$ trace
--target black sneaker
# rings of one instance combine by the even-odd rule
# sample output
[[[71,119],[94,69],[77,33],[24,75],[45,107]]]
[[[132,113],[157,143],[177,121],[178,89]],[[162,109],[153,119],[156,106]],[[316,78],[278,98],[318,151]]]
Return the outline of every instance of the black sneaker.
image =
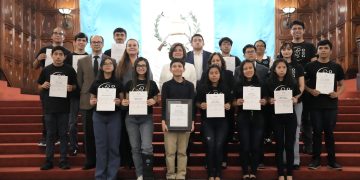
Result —
[[[75,150],[71,150],[69,154],[71,156],[77,156],[78,152],[78,149],[73,149]]]
[[[41,139],[38,144],[38,146],[45,147],[46,147],[46,141],[43,139]]]
[[[312,161],[308,166],[308,168],[314,170],[318,169],[321,165],[320,164],[320,160],[312,160]]]
[[[300,169],[300,165],[295,164],[294,166],[293,164],[293,170],[299,170]]]
[[[259,163],[257,170],[258,169],[265,169],[264,163]]]
[[[66,169],[70,169],[70,165],[69,165],[68,161],[64,160],[65,161],[60,161],[59,166],[59,168],[66,170]]]
[[[40,170],[48,170],[53,168],[53,163],[49,161],[45,161],[45,162],[40,168]]]
[[[335,162],[333,163],[329,163],[327,167],[330,169],[338,170],[341,171],[342,170],[342,166],[339,164]]]

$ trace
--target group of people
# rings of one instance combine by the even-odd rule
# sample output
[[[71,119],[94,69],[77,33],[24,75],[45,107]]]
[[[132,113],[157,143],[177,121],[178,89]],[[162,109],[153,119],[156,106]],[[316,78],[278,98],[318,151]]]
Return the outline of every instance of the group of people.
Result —
[[[256,179],[257,170],[263,167],[264,151],[264,140],[273,136],[276,143],[275,157],[279,180],[291,180],[293,170],[300,167],[299,144],[301,128],[304,141],[304,153],[312,154],[312,160],[308,167],[316,170],[320,165],[321,144],[323,130],[328,156],[328,168],[341,169],[335,158],[334,137],[333,133],[336,122],[338,97],[344,90],[344,72],[340,65],[330,60],[332,45],[329,40],[319,40],[316,49],[312,43],[305,42],[303,36],[306,27],[303,22],[296,20],[291,25],[292,41],[282,43],[279,54],[274,60],[265,54],[266,44],[262,39],[243,47],[244,61],[230,54],[233,43],[229,37],[220,38],[219,45],[221,52],[212,53],[203,50],[204,40],[201,34],[194,34],[191,38],[192,51],[188,52],[182,43],[173,43],[169,51],[170,63],[163,66],[158,84],[154,81],[148,59],[139,56],[139,42],[134,39],[127,39],[126,29],[116,28],[113,33],[115,43],[122,44],[126,42],[124,52],[120,60],[111,58],[111,49],[102,52],[104,41],[103,36],[95,35],[90,37],[91,54],[86,54],[85,49],[89,38],[81,32],[74,37],[74,51],[70,52],[63,47],[64,33],[61,28],[54,28],[52,35],[53,44],[42,48],[36,56],[33,66],[37,68],[42,67],[38,82],[44,114],[43,123],[44,127],[43,136],[45,141],[38,144],[46,146],[46,159],[40,170],[47,170],[53,168],[54,145],[60,139],[60,157],[59,168],[70,169],[67,156],[69,140],[70,144],[70,155],[76,156],[79,150],[77,136],[77,116],[80,111],[84,129],[84,143],[86,159],[83,170],[95,168],[95,180],[116,179],[118,170],[121,163],[120,158],[133,157],[124,162],[129,166],[134,165],[137,179],[154,179],[153,166],[154,162],[152,140],[154,128],[153,115],[153,106],[158,103],[162,105],[161,122],[164,139],[166,170],[166,179],[186,179],[187,156],[192,147],[192,138],[195,127],[195,114],[199,109],[201,116],[201,139],[206,148],[205,166],[209,180],[222,180],[222,170],[227,164],[227,143],[237,138],[240,143],[239,153],[243,175],[242,179]],[[166,100],[185,99],[192,101],[193,108],[189,116],[190,120],[189,131],[172,130],[169,126],[167,115],[170,111]],[[131,94],[141,91],[146,93],[147,114],[138,115],[128,111],[132,101]],[[210,117],[207,111],[209,107],[208,94],[223,94],[223,106],[217,108],[224,109],[224,116]],[[294,111],[283,113],[277,113],[273,105],[280,102],[275,94],[291,90],[291,100]],[[56,97],[50,91],[54,77],[67,76],[67,97]],[[260,93],[259,109],[247,109],[243,106],[250,101],[244,93],[249,87],[260,88]],[[114,90],[113,110],[105,111],[99,108],[104,96],[98,97],[99,92]],[[318,90],[319,76],[334,76],[334,87],[327,93]],[[235,61],[235,68],[231,71],[227,66],[229,60]],[[50,65],[44,66],[50,55],[52,59]],[[46,52],[51,49],[51,55]]]

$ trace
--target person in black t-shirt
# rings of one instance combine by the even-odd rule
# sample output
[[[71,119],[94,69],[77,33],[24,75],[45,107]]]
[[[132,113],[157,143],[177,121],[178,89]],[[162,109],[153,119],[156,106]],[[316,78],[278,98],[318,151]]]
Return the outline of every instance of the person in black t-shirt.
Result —
[[[76,89],[76,73],[74,69],[70,66],[63,63],[65,58],[64,53],[66,51],[64,47],[60,46],[57,46],[52,49],[52,53],[53,63],[43,69],[39,77],[38,82],[38,87],[40,91],[44,94],[43,98],[46,130],[47,130],[46,143],[46,156],[45,163],[41,166],[41,170],[48,170],[53,168],[54,150],[54,143],[57,132],[60,140],[60,158],[59,167],[63,169],[69,169],[70,167],[67,158],[67,138],[68,116],[70,103],[69,92],[65,98],[59,97],[54,97],[49,94],[51,86],[50,77],[55,75],[56,76],[68,76],[67,91],[70,92]]]
[[[290,28],[290,33],[293,37],[292,41],[293,47],[293,59],[297,62],[304,68],[306,64],[317,59],[315,55],[317,53],[313,44],[305,41],[304,38],[305,28],[305,24],[298,20],[296,20],[291,23]],[[312,103],[308,100],[309,94],[305,91],[302,97],[303,104],[302,123],[302,137],[304,144],[303,148],[303,152],[307,154],[312,154],[312,127],[309,113],[308,104]]]
[[[94,130],[96,153],[96,162],[95,179],[117,179],[118,168],[120,165],[120,154],[119,150],[121,129],[122,124],[121,122],[120,109],[119,107],[121,103],[122,97],[123,88],[121,82],[117,81],[115,77],[115,73],[116,64],[115,60],[109,58],[105,58],[100,64],[99,74],[96,80],[92,84],[89,90],[90,94],[90,105],[96,106],[98,101],[98,93],[99,89],[107,88],[114,89],[116,93],[114,101],[115,103],[115,111],[102,111],[97,109],[97,106],[93,111],[93,118],[92,116]]]
[[[297,126],[296,117],[295,113],[277,114],[273,111],[274,114],[273,123],[276,145],[276,151],[275,155],[276,159],[276,163],[278,171],[278,180],[284,180],[285,178],[283,156],[284,149],[286,152],[286,180],[292,180],[292,173],[294,161],[294,148],[296,128]],[[291,74],[290,68],[287,62],[283,59],[277,59],[273,64],[270,77],[267,82],[266,87],[267,85],[268,93],[270,98],[269,102],[273,105],[275,101],[274,96],[274,91],[288,90],[292,90],[292,100],[294,104],[296,104],[301,94],[300,90],[297,84],[293,78]]]
[[[46,51],[47,49],[51,49],[54,47],[59,46],[63,46],[64,36],[64,32],[62,28],[58,27],[57,27],[53,30],[51,38],[52,40],[52,45],[46,46],[40,49],[38,53],[36,54],[35,59],[33,62],[33,68],[36,69],[41,68],[39,67],[44,68],[45,64],[46,55]],[[46,141],[45,143],[46,135],[46,126],[44,117],[44,113],[42,119],[43,128],[42,133],[42,140],[41,138],[38,144],[40,146],[46,146]],[[39,93],[42,106],[42,109],[45,109],[43,101],[44,96],[42,92]],[[64,55],[67,56],[70,52],[69,50],[65,49]]]
[[[230,54],[232,48],[233,42],[229,37],[224,37],[219,40],[219,46],[221,51],[221,55],[224,57],[235,57],[235,67],[238,67],[239,66],[241,62],[239,57],[234,55]]]
[[[207,109],[206,94],[224,94],[224,107],[218,107],[223,108],[227,111],[229,111],[231,107],[232,99],[231,89],[229,89],[223,80],[222,71],[218,65],[214,64],[210,65],[208,71],[206,72],[207,76],[205,81],[200,84],[197,89],[196,106],[201,109],[202,125],[202,132],[204,140],[206,146],[207,158],[206,157],[207,162],[208,178],[212,178],[219,179],[223,176],[221,174],[222,169],[223,155],[224,155],[223,151],[226,141],[228,134],[229,124],[227,120],[227,116],[221,118],[207,117],[206,113]]]
[[[292,43],[288,42],[283,42],[280,48],[280,56],[278,57],[285,59],[289,65],[290,71],[292,76],[299,86],[301,93],[303,93],[305,86],[304,75],[304,71],[302,66],[295,61],[293,60],[293,56]],[[299,143],[300,133],[301,123],[301,119],[303,107],[303,104],[300,97],[294,107],[294,108],[296,115],[297,121],[296,136],[294,148],[294,169],[297,170],[300,168],[300,164]],[[286,160],[286,152],[284,152],[284,157]]]
[[[324,131],[326,145],[328,156],[328,167],[334,169],[340,170],[341,166],[336,162],[335,155],[335,142],[333,132],[336,124],[338,105],[338,98],[344,91],[345,87],[343,82],[344,78],[344,72],[341,66],[333,61],[330,60],[332,45],[329,40],[321,40],[318,44],[317,48],[319,56],[318,60],[310,63],[305,66],[305,71],[306,85],[305,90],[311,94],[310,99],[312,103],[309,106],[311,118],[313,126],[313,154],[312,161],[309,165],[309,169],[317,169],[320,165],[320,158],[322,142],[322,131]],[[320,92],[316,86],[318,79],[320,75],[334,76],[334,80],[333,91],[329,93],[327,92]]]
[[[70,103],[69,124],[69,134],[70,150],[69,155],[74,156],[78,154],[79,149],[77,135],[78,135],[77,122],[79,109],[80,97],[80,88],[77,88],[75,91],[71,92],[70,97]],[[73,66],[73,59],[80,55],[89,55],[85,52],[85,48],[88,42],[88,38],[85,33],[79,32],[81,33],[76,34],[74,38],[74,52],[73,52],[66,56],[64,63],[74,67],[74,69],[77,70],[77,63],[76,61],[76,66]],[[79,59],[78,57],[77,60]]]
[[[125,98],[122,102],[122,106],[129,106],[129,93],[136,91],[144,91],[148,93],[147,100],[147,105],[148,107],[146,115],[133,115],[128,113],[125,120],[127,130],[132,150],[132,156],[135,167],[136,175],[138,179],[154,179],[153,170],[153,148],[152,144],[154,123],[153,125],[153,107],[156,103],[158,98],[159,90],[156,84],[153,80],[150,80],[149,61],[141,56],[135,60],[134,65],[135,70],[133,80],[128,81],[125,88],[126,95]]]
[[[264,126],[263,109],[266,102],[267,93],[265,89],[259,80],[255,72],[255,66],[253,61],[249,60],[246,60],[241,63],[240,68],[240,73],[239,80],[234,87],[234,95],[235,99],[233,105],[238,107],[236,114],[238,114],[237,120],[238,124],[238,131],[240,135],[240,158],[243,174],[243,179],[249,179],[251,178],[256,179],[256,174],[260,159],[261,147],[264,130]],[[247,86],[260,87],[261,99],[259,103],[262,105],[261,110],[243,110],[242,106],[244,102],[243,93],[243,88]],[[250,165],[250,171],[248,170]]]

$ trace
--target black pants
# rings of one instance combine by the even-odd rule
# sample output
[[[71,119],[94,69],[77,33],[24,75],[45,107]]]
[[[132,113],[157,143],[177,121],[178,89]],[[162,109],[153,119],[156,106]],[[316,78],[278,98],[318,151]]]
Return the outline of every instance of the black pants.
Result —
[[[234,110],[232,107],[230,110],[225,112],[226,120],[228,124],[229,129],[227,135],[226,134],[226,139],[224,144],[223,153],[223,162],[227,162],[228,158],[228,149],[229,143],[233,137],[234,136],[236,124],[234,118]]]
[[[91,110],[81,110],[82,117],[84,130],[84,138],[86,162],[84,163],[87,165],[91,165],[95,166],[96,162],[96,157],[95,140],[94,133],[92,116],[93,112],[92,108]]]
[[[312,110],[310,114],[311,114],[311,118],[313,127],[313,159],[320,159],[321,150],[322,142],[322,132],[324,131],[325,138],[325,142],[328,155],[328,163],[334,163],[335,161],[335,149],[334,134],[333,134],[336,123],[337,114],[337,110],[335,109],[319,109],[317,110]]]
[[[42,92],[40,92],[39,97],[40,95],[40,100],[42,108],[42,126],[43,124],[42,133],[42,137],[45,141],[46,140],[47,132],[46,127],[45,116],[45,112],[44,97],[44,93]]]
[[[264,159],[265,147],[264,142],[264,138],[271,138],[271,136],[273,132],[272,122],[273,120],[273,107],[269,105],[265,105],[267,106],[263,106],[262,114],[263,116],[264,121],[262,138],[260,140],[260,149],[259,151],[260,155],[259,159],[259,163],[263,163]]]
[[[223,159],[223,150],[227,137],[229,128],[228,123],[226,119],[219,119],[215,118],[217,119],[205,119],[202,123],[203,135],[206,147],[207,154],[207,158],[208,176],[211,177],[221,177],[221,172],[222,168],[221,166]]]
[[[239,113],[238,120],[239,124],[240,146],[240,158],[243,174],[249,174],[249,165],[251,169],[251,174],[256,174],[258,165],[259,163],[260,153],[264,129],[264,120],[261,111],[243,111]]]
[[[283,156],[284,148],[286,152],[286,156],[287,164],[286,162],[287,175],[292,175],[293,166],[294,158],[294,147],[296,131],[297,123],[296,117],[295,113],[291,114],[278,114],[274,116],[273,124],[276,143],[276,162],[278,170],[278,175],[283,177],[284,173],[284,167]],[[284,141],[285,138],[285,143]]]
[[[309,150],[312,148],[313,138],[312,120],[311,119],[309,107],[309,103],[311,103],[309,99],[309,94],[306,92],[305,91],[302,97],[303,99],[303,106],[301,128],[302,139],[303,141],[305,150]]]

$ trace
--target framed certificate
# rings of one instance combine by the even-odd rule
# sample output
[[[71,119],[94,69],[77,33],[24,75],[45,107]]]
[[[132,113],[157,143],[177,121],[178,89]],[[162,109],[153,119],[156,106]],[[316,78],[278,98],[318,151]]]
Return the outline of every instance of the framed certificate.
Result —
[[[192,126],[193,100],[191,99],[167,99],[166,102],[166,123],[169,131],[191,131]]]

